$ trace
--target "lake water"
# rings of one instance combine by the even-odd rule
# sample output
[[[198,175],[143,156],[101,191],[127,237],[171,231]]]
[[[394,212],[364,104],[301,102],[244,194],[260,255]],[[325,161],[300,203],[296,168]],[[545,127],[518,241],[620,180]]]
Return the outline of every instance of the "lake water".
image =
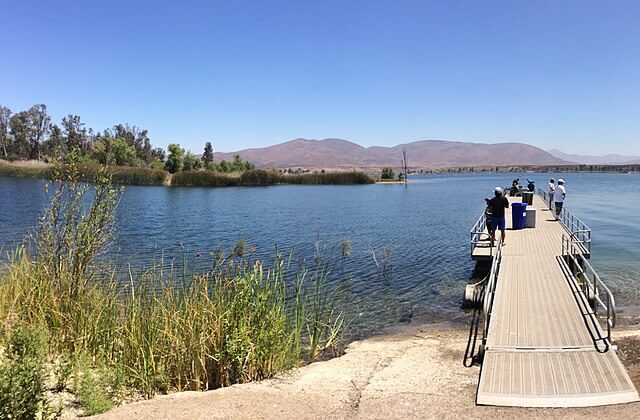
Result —
[[[219,246],[231,249],[240,238],[246,240],[248,248],[254,245],[258,257],[269,259],[277,249],[283,253],[294,252],[295,258],[310,261],[319,248],[326,255],[339,256],[337,245],[343,237],[350,241],[351,255],[336,267],[329,280],[342,286],[341,304],[351,319],[349,334],[353,337],[362,337],[410,320],[465,320],[460,301],[464,287],[474,275],[475,264],[469,258],[469,230],[484,208],[483,197],[490,196],[494,187],[508,185],[514,176],[510,174],[429,175],[410,177],[410,185],[322,186],[285,186],[206,189],[200,188],[126,187],[118,212],[117,234],[109,255],[120,263],[146,264],[161,252],[167,258],[182,258],[182,252],[206,254]],[[620,311],[634,315],[640,306],[638,262],[640,258],[640,174],[563,174],[568,192],[566,206],[593,229],[592,264],[615,293]],[[38,216],[47,200],[43,191],[44,181],[27,179],[0,178],[0,243],[4,255],[21,241],[28,229],[36,225]],[[519,178],[535,177],[542,186],[552,174],[527,174]]]

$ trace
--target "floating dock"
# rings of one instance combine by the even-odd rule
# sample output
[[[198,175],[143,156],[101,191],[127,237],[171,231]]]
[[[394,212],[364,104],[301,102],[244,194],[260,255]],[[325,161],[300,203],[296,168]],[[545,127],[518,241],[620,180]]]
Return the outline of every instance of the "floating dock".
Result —
[[[528,207],[536,212],[536,227],[511,231],[511,219],[508,223],[505,246],[490,247],[483,215],[471,231],[471,254],[474,261],[491,261],[491,270],[484,289],[483,306],[484,325],[482,350],[483,355],[476,403],[482,405],[533,407],[582,407],[634,402],[639,400],[638,393],[618,357],[611,341],[611,330],[615,325],[615,302],[612,294],[588,262],[591,248],[591,230],[565,209],[560,221],[555,221],[553,212],[548,208],[548,198],[543,191],[533,197],[533,205]],[[521,197],[508,197],[511,202],[521,202]]]

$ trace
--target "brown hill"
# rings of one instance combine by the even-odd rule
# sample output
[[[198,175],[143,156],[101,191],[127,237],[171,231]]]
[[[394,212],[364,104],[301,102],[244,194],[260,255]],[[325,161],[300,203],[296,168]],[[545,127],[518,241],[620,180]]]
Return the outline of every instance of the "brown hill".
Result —
[[[311,140],[305,139],[298,139],[268,147],[248,149],[227,153],[214,153],[214,160],[232,160],[234,155],[238,154],[244,159],[254,163],[258,167],[293,168],[379,168],[385,166],[400,166],[403,148],[407,150],[409,166],[413,168],[431,168],[465,166],[547,165],[570,163],[560,159],[539,148],[521,143],[508,143],[488,144],[464,142],[435,140],[418,141],[391,147],[372,146],[367,148],[345,140],[337,139]]]

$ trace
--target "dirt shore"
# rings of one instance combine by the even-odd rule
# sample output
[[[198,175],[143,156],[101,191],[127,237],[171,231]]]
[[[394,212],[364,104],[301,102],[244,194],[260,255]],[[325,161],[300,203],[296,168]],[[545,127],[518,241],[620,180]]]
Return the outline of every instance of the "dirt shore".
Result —
[[[640,418],[640,404],[577,409],[529,409],[475,406],[475,395],[480,367],[465,368],[462,363],[468,332],[464,329],[438,325],[430,325],[352,343],[343,356],[297,369],[274,379],[207,392],[183,392],[122,406],[96,418],[117,420],[134,419],[289,418],[493,418],[575,418],[585,416],[610,416],[614,418]],[[615,341],[619,348],[619,354],[637,387],[640,383],[640,330],[627,328],[616,333]]]

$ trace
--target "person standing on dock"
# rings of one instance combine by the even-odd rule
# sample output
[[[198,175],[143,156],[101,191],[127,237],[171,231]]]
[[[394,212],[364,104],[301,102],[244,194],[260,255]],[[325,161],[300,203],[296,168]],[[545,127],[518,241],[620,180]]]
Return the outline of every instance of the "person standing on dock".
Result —
[[[558,186],[555,188],[553,196],[555,203],[555,217],[557,221],[560,220],[560,215],[562,211],[564,201],[566,197],[566,190],[564,186],[564,180],[559,178],[558,182]]]
[[[500,187],[496,187],[494,191],[494,197],[487,201],[488,205],[491,210],[491,219],[489,224],[489,228],[491,239],[491,246],[493,247],[495,243],[495,235],[498,228],[501,232],[501,241],[502,245],[505,245],[505,232],[506,226],[505,209],[509,207],[509,200],[504,196],[503,191]]]
[[[550,210],[553,208],[553,199],[555,191],[555,182],[554,178],[551,178],[549,182],[549,188],[548,197],[549,195],[548,202],[548,206]]]

